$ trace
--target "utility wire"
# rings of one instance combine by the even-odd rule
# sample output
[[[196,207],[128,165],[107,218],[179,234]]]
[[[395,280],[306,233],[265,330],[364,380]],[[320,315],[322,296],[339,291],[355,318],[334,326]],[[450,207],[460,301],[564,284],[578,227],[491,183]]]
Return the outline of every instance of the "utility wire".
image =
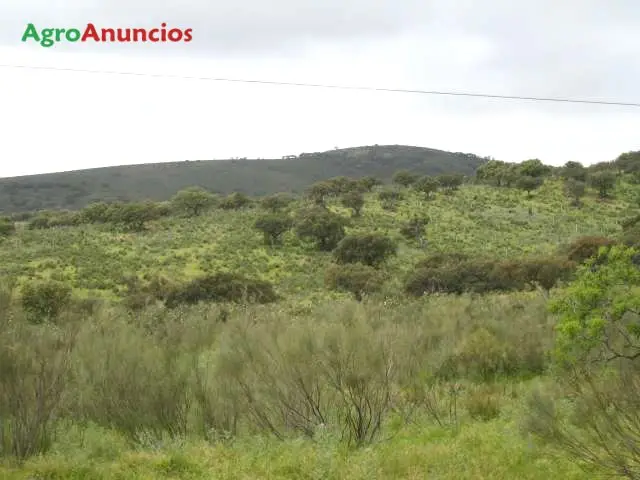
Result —
[[[79,69],[41,66],[7,64],[0,64],[0,68],[10,68],[82,73],[103,74],[165,78],[214,81],[221,82],[290,86],[335,89],[384,92],[450,96],[476,97],[494,99],[521,100],[589,104],[616,106],[624,106],[640,108],[640,103],[580,99],[501,95],[480,93],[437,91],[418,90],[412,89],[388,88],[307,83],[261,80],[224,78],[162,74],[100,70]]]

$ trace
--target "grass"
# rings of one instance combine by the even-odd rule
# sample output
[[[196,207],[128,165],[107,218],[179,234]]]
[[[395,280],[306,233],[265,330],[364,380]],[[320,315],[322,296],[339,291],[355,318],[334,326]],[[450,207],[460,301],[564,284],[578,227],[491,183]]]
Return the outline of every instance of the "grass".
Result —
[[[252,224],[262,212],[256,208],[234,211],[211,210],[197,218],[168,217],[151,223],[143,233],[124,233],[105,226],[85,226],[33,231],[24,229],[0,243],[0,273],[21,283],[50,277],[72,285],[75,297],[119,300],[125,291],[126,276],[163,276],[180,283],[208,272],[233,271],[272,282],[283,299],[274,305],[201,305],[169,311],[156,305],[134,314],[112,301],[92,315],[73,313],[63,315],[57,325],[23,326],[19,306],[8,304],[0,313],[0,358],[15,369],[0,370],[0,425],[11,416],[3,385],[15,388],[17,403],[32,412],[39,407],[32,390],[60,373],[64,388],[53,424],[56,435],[49,450],[18,465],[7,455],[0,458],[0,479],[282,478],[319,479],[433,478],[450,479],[593,479],[596,473],[583,471],[560,449],[533,441],[518,428],[526,412],[524,400],[535,384],[554,381],[547,371],[555,319],[547,312],[547,299],[535,291],[505,294],[438,296],[409,299],[402,292],[403,279],[426,254],[443,251],[508,258],[555,252],[574,238],[586,235],[614,236],[621,231],[620,221],[634,213],[630,200],[636,189],[620,185],[614,201],[600,201],[591,194],[580,209],[570,206],[559,181],[550,180],[529,198],[521,191],[468,184],[452,195],[440,194],[430,201],[410,191],[394,212],[383,209],[375,194],[368,194],[362,217],[352,220],[347,232],[383,232],[399,241],[399,252],[382,267],[390,278],[381,294],[359,304],[343,294],[326,291],[322,275],[333,259],[330,253],[317,252],[288,232],[281,247],[266,247]],[[368,403],[379,401],[383,427],[374,442],[355,448],[340,440],[349,414]],[[426,250],[400,236],[399,227],[414,214],[429,216]],[[315,393],[327,425],[313,424],[313,435],[301,436],[296,411],[308,407]],[[75,339],[67,357],[58,337],[68,333]],[[136,433],[163,430],[161,437],[132,440]],[[222,435],[234,415],[240,419],[234,435]],[[167,429],[185,426],[183,434],[167,439]],[[330,208],[346,216],[348,212],[335,203]],[[461,386],[459,398],[446,393]]]

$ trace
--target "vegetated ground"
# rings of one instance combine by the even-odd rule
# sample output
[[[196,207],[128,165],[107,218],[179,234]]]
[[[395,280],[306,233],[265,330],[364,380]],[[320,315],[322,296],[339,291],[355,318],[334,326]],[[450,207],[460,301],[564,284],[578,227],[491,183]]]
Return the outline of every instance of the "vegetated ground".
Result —
[[[287,231],[280,246],[266,246],[253,222],[264,213],[258,206],[229,212],[214,208],[195,218],[167,217],[149,223],[145,232],[128,233],[103,224],[35,230],[23,227],[0,243],[0,270],[4,277],[17,279],[17,288],[35,279],[53,279],[72,286],[74,298],[102,298],[110,302],[90,313],[70,313],[60,323],[61,343],[34,343],[24,362],[49,351],[46,368],[53,372],[66,358],[73,375],[65,384],[49,451],[17,465],[8,456],[0,465],[1,478],[275,478],[340,479],[433,478],[468,479],[592,479],[596,473],[579,468],[562,450],[534,439],[521,428],[527,417],[525,400],[533,387],[552,388],[553,379],[546,371],[554,324],[544,292],[533,290],[513,293],[409,298],[403,293],[403,282],[418,260],[437,252],[463,252],[475,257],[519,258],[528,255],[553,254],[576,238],[589,235],[614,236],[621,232],[620,222],[636,213],[631,201],[638,187],[620,183],[611,200],[601,201],[591,190],[579,209],[571,205],[559,180],[550,179],[530,197],[521,190],[467,184],[451,194],[437,193],[432,201],[407,188],[395,211],[383,209],[375,193],[368,193],[361,217],[352,217],[346,233],[377,231],[398,241],[398,252],[381,267],[388,280],[380,292],[360,302],[325,287],[325,270],[334,261],[331,253],[319,252]],[[165,277],[172,282],[184,282],[209,272],[233,271],[274,283],[279,302],[264,305],[202,304],[169,310],[156,303],[132,312],[116,303],[127,294],[127,277]],[[424,248],[400,235],[399,228],[416,214],[430,217]],[[346,435],[375,425],[377,406],[389,400],[378,436],[356,448]],[[75,332],[72,354],[63,356],[66,327]],[[349,210],[332,201],[328,208],[349,218]]]
[[[306,154],[292,159],[248,159],[191,161],[109,167],[50,174],[33,175],[0,179],[0,212],[10,213],[43,209],[79,209],[93,201],[131,201],[149,199],[159,201],[166,200],[178,190],[197,185],[225,195],[235,191],[251,195],[265,195],[283,191],[300,192],[313,182],[337,176],[359,176],[373,175],[387,182],[395,171],[405,168],[424,175],[437,175],[442,173],[455,172],[471,175],[485,160],[473,154],[455,153],[420,147],[390,145],[386,146],[367,146]]]

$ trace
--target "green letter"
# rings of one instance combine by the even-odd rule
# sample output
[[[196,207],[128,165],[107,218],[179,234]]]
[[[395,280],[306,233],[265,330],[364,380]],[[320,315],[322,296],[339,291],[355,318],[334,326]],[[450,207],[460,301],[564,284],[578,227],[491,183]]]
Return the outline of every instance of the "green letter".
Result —
[[[67,41],[71,42],[75,42],[79,40],[81,36],[81,32],[77,29],[70,29],[66,31],[66,37]]]
[[[32,38],[37,41],[39,42],[40,40],[38,33],[34,25],[30,23],[27,27],[23,35],[22,40],[24,42],[26,42],[28,38]]]
[[[42,32],[42,38],[41,45],[44,47],[51,47],[55,42],[50,38],[54,35],[55,31],[54,29],[44,29]]]

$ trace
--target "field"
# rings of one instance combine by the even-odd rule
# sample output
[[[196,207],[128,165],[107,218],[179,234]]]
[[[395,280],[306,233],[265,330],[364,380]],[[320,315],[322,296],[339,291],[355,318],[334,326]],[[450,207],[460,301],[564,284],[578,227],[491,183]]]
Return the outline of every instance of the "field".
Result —
[[[193,217],[173,212],[147,221],[144,228],[132,230],[105,222],[50,228],[29,228],[29,220],[17,224],[15,232],[0,241],[0,268],[4,281],[0,297],[0,390],[0,477],[9,479],[192,478],[354,479],[397,478],[489,479],[593,479],[603,472],[572,457],[563,445],[532,433],[537,417],[530,404],[536,393],[557,394],[559,378],[552,359],[558,317],[549,310],[549,302],[570,293],[571,278],[561,278],[551,290],[532,284],[522,289],[408,296],[405,285],[419,262],[440,253],[504,262],[564,256],[572,242],[583,237],[620,238],[624,221],[638,214],[638,186],[621,179],[605,199],[589,188],[578,207],[567,195],[563,179],[551,174],[530,195],[519,189],[469,182],[449,192],[439,190],[429,197],[414,189],[398,187],[403,196],[389,208],[377,193],[390,187],[378,185],[365,194],[360,216],[334,197],[326,201],[328,210],[344,218],[346,236],[377,235],[392,239],[396,251],[374,269],[385,281],[361,301],[348,290],[330,288],[326,273],[336,262],[335,250],[321,251],[290,228],[272,245],[254,225],[266,212],[257,202],[235,210],[212,207]],[[169,290],[221,271],[273,285],[277,301],[188,302],[169,309],[150,291],[158,282]],[[30,310],[22,298],[30,285],[49,282],[71,288],[65,307],[43,320],[33,314],[59,293],[40,294]],[[414,217],[429,218],[423,243],[401,234],[402,227]],[[308,207],[308,199],[297,198],[281,210],[293,218]]]

